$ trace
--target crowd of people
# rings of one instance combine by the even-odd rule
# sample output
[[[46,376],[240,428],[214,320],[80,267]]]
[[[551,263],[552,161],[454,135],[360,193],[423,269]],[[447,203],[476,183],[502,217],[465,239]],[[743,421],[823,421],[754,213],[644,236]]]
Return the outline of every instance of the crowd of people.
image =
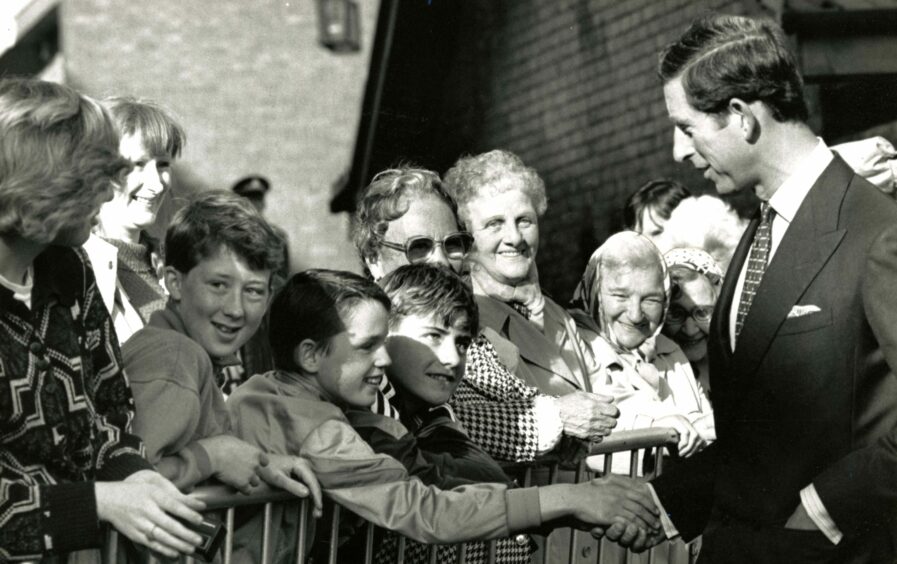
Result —
[[[251,175],[229,190],[197,193],[162,227],[159,212],[188,135],[166,109],[149,101],[118,97],[98,102],[65,86],[32,79],[0,79],[0,560],[91,558],[109,526],[126,537],[130,557],[191,555],[202,540],[190,525],[202,523],[204,504],[188,495],[195,487],[217,481],[246,494],[270,487],[311,499],[315,517],[324,514],[323,496],[384,530],[375,540],[376,561],[428,562],[427,544],[440,544],[438,562],[456,561],[455,543],[468,541],[467,561],[483,562],[494,538],[498,562],[529,562],[536,545],[528,535],[573,526],[639,551],[668,538],[704,536],[701,562],[893,562],[897,459],[897,341],[889,289],[897,273],[897,206],[890,197],[895,180],[862,145],[830,149],[809,129],[800,76],[779,27],[763,20],[711,14],[697,21],[660,55],[660,75],[674,134],[673,157],[701,169],[721,194],[747,189],[759,196],[762,207],[748,222],[716,195],[696,196],[673,179],[655,179],[633,192],[622,213],[626,228],[595,249],[570,300],[554,300],[542,291],[536,258],[548,194],[539,173],[506,149],[462,157],[444,174],[411,166],[382,171],[360,195],[352,233],[364,274],[313,268],[290,275],[285,235],[261,216],[269,182]],[[678,434],[667,471],[651,482],[617,475],[644,472],[646,460],[614,462],[614,472],[586,481],[518,486],[501,465],[547,457],[577,464],[613,429],[673,428]],[[240,517],[233,541],[236,561],[259,561],[263,516],[249,512]],[[295,555],[299,520],[277,508],[270,520],[279,531],[275,562],[317,555]],[[350,518],[342,520],[341,554],[351,559],[366,542]],[[585,459],[598,472],[601,460]]]

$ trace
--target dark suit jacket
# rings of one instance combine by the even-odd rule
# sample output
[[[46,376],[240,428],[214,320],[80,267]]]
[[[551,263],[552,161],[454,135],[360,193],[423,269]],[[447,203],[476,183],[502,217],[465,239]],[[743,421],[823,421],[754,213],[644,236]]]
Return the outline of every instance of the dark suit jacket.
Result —
[[[846,542],[889,542],[885,524],[897,515],[897,379],[892,368],[897,366],[897,205],[835,157],[805,198],[766,271],[733,354],[729,345],[729,316],[737,275],[746,259],[759,220],[755,216],[736,251],[710,326],[709,357],[718,443],[671,469],[655,481],[658,496],[685,539],[702,532],[713,509],[745,523],[781,527],[800,503],[799,491],[812,482]],[[794,305],[817,305],[819,312],[788,318]]]

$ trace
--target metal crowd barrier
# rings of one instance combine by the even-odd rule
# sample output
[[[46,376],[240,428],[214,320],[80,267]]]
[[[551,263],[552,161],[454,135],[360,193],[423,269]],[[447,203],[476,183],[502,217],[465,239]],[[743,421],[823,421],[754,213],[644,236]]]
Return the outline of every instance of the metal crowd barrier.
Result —
[[[263,505],[263,529],[261,543],[262,564],[271,564],[276,543],[272,514],[275,504],[283,504],[286,510],[296,511],[298,515],[299,531],[296,541],[296,564],[304,564],[302,556],[307,555],[313,539],[307,538],[309,533],[310,503],[279,490],[263,489],[250,495],[240,494],[225,485],[198,487],[191,495],[205,502],[208,511],[225,511],[226,537],[217,560],[226,564],[233,563],[234,522],[236,507]],[[662,470],[664,446],[676,444],[678,436],[673,429],[645,429],[617,432],[590,447],[589,456],[604,455],[602,475],[611,473],[613,457],[626,453],[630,458],[630,476],[635,477],[638,472],[639,453],[644,451],[644,458],[653,457],[654,463],[650,477],[657,475]],[[651,564],[687,562],[694,563],[697,553],[681,543],[665,542],[641,555],[617,549],[616,554],[608,554],[608,540],[602,539],[594,559],[588,560],[597,564],[609,564],[620,561],[630,564],[635,562]],[[552,460],[507,465],[510,476],[518,476],[518,482],[525,487],[533,485],[533,472],[547,467],[550,484],[556,482],[560,471],[560,462]],[[339,546],[340,507],[334,504],[330,524],[328,564],[336,564]],[[107,564],[119,563],[120,550],[118,533],[114,530],[108,535],[102,559]],[[365,553],[362,563],[371,564],[374,552],[375,525],[369,522],[365,528]],[[591,536],[588,532],[572,531],[566,551],[568,564],[580,561],[576,553],[578,539]],[[575,482],[592,479],[592,473],[583,461],[575,471]],[[550,559],[551,537],[543,542],[541,564],[564,564]],[[399,537],[396,564],[403,564],[406,538]],[[467,563],[466,543],[458,544],[457,564]],[[486,562],[494,564],[496,556],[496,541],[490,541]],[[437,564],[437,545],[431,545],[429,551],[429,564]],[[181,557],[182,562],[190,563],[202,561],[189,557]],[[154,564],[159,561],[150,556],[149,563]]]

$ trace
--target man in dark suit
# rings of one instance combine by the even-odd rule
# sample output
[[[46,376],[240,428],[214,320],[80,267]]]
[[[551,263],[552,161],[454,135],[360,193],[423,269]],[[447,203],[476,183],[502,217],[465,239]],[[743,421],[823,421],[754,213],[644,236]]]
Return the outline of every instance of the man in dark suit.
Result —
[[[741,17],[712,15],[697,21],[661,54],[660,71],[668,113],[674,124],[674,158],[702,170],[722,194],[752,188],[763,203],[735,253],[711,323],[709,353],[718,443],[667,471],[652,484],[672,523],[687,540],[704,533],[701,563],[893,562],[897,501],[897,357],[897,205],[852,171],[806,126],[807,112],[799,75],[780,28],[774,24]]]

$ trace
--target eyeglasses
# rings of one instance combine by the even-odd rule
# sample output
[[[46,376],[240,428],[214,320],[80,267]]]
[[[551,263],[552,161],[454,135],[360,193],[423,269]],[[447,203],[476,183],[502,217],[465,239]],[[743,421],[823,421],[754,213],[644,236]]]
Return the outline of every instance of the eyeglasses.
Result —
[[[382,240],[381,245],[391,249],[404,252],[409,263],[417,263],[425,261],[434,251],[437,246],[442,248],[447,258],[458,260],[465,258],[472,248],[473,236],[466,232],[458,232],[447,235],[441,242],[426,236],[418,236],[407,239],[404,244]]]
[[[690,311],[678,306],[670,306],[667,312],[666,319],[666,323],[677,324],[683,324],[690,317],[698,323],[706,324],[710,322],[713,314],[714,306],[697,306]]]

